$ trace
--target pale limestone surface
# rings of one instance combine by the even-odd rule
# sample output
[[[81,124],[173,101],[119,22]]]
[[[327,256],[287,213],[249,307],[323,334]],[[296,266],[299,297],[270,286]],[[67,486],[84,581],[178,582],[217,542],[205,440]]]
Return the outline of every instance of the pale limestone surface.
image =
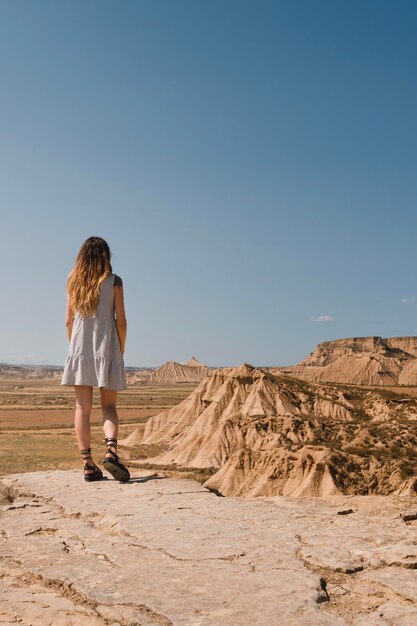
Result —
[[[417,500],[405,497],[363,497],[303,498],[267,497],[241,499],[218,497],[194,481],[145,476],[144,472],[127,485],[110,480],[91,484],[83,482],[81,472],[52,471],[9,476],[1,480],[11,491],[3,491],[0,509],[0,624],[82,625],[207,626],[258,626],[398,625],[417,625],[417,545],[417,520],[404,521],[402,514],[417,518]]]

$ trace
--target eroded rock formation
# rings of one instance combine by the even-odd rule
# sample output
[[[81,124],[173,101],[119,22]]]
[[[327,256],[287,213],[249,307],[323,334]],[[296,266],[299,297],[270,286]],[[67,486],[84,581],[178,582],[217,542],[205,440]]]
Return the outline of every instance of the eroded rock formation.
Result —
[[[178,405],[151,418],[123,442],[126,447],[141,444],[164,444],[165,452],[145,461],[149,463],[198,468],[213,468],[213,475],[203,484],[226,495],[253,496],[282,494],[292,496],[325,496],[339,494],[415,494],[417,487],[417,400],[383,390],[374,391],[337,385],[317,385],[268,372],[245,364],[238,368],[221,369],[211,372],[189,396]]]

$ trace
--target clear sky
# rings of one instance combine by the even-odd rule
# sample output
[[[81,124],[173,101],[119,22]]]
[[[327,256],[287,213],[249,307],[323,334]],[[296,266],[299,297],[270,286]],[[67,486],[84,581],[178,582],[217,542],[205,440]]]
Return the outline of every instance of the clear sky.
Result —
[[[209,365],[237,365],[245,361],[258,365],[295,363],[306,356],[320,340],[367,335],[397,336],[417,334],[417,157],[417,3],[413,0],[272,0],[0,0],[0,270],[3,296],[0,313],[0,362],[64,364],[67,352],[65,325],[65,282],[81,243],[92,234],[106,238],[113,252],[113,270],[123,278],[128,326],[125,364],[132,366],[157,366],[167,360],[184,361],[193,355]]]

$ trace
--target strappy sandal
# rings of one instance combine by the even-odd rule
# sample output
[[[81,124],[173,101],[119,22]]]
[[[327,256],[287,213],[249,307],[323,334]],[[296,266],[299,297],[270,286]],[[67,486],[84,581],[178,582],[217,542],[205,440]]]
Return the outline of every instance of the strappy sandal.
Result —
[[[112,456],[113,458],[106,457],[103,461],[104,468],[113,476],[113,478],[121,482],[125,482],[129,481],[130,477],[129,471],[121,462],[116,452],[112,452],[114,451],[110,448],[117,450],[117,438],[110,438],[106,437],[105,439],[108,451]]]
[[[84,481],[91,482],[101,480],[104,478],[101,470],[94,462],[93,465],[88,464],[88,460],[92,459],[91,448],[83,450],[79,451],[84,462]]]

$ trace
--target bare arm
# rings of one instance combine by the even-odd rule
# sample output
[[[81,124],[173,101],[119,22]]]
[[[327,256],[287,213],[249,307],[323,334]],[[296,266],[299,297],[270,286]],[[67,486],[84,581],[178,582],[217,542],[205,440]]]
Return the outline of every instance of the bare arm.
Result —
[[[124,296],[122,279],[120,277],[116,276],[114,283],[114,290],[115,298],[114,302],[116,319],[116,328],[119,340],[120,348],[122,355],[124,355],[126,338],[127,332],[127,322],[125,313],[124,300]]]
[[[75,315],[70,303],[70,299],[67,293],[66,314],[66,327],[67,331],[68,339],[71,340],[71,337],[74,320]]]

